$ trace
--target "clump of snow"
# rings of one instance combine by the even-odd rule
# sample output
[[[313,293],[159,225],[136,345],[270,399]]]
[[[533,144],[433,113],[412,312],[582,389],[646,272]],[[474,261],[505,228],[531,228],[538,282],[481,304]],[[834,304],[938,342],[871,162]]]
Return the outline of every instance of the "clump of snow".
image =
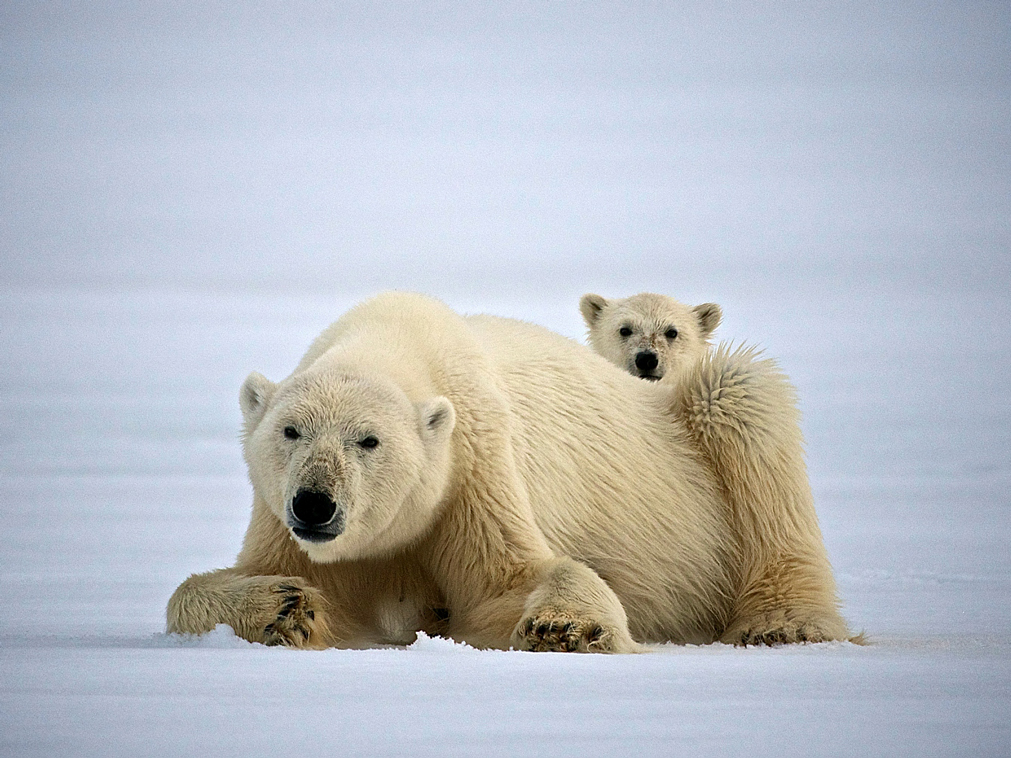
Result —
[[[418,631],[416,640],[406,648],[411,651],[441,654],[450,654],[468,652],[478,652],[476,649],[465,643],[457,642],[451,639],[437,636],[431,637],[422,631]]]
[[[224,624],[218,624],[212,631],[202,634],[162,634],[154,636],[155,646],[164,647],[176,647],[222,649],[244,649],[252,646],[265,647],[257,643],[252,643],[237,636],[231,626]]]

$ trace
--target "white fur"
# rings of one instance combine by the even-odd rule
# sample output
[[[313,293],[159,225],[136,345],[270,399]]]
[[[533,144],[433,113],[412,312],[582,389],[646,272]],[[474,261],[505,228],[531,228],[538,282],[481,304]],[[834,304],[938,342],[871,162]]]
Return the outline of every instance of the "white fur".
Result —
[[[825,555],[809,528],[791,539],[792,522],[768,515],[778,552],[771,556],[751,542],[765,543],[766,535],[740,528],[741,518],[710,460],[721,444],[716,433],[707,447],[686,421],[698,393],[637,380],[570,340],[530,324],[484,316],[462,318],[436,301],[417,295],[388,292],[351,310],[318,337],[292,375],[276,385],[253,373],[239,394],[246,425],[244,449],[255,493],[252,518],[235,568],[193,576],[181,585],[168,604],[169,630],[198,633],[228,622],[246,639],[304,647],[363,644],[409,637],[416,630],[448,635],[478,646],[542,650],[635,651],[637,641],[705,642],[779,618],[763,608],[756,617],[739,618],[743,592],[754,591],[754,560],[769,562],[782,552]],[[307,542],[289,529],[292,495],[307,486],[331,494],[346,518],[346,529],[329,542]],[[807,619],[811,639],[845,637],[830,573],[815,573],[820,595],[794,609],[785,590],[786,615]],[[798,501],[795,512],[814,520],[809,501]],[[379,445],[364,450],[360,441],[374,435]],[[299,428],[298,440],[284,436],[287,426]]]
[[[678,370],[699,358],[708,350],[710,337],[722,318],[721,308],[713,302],[691,307],[667,296],[645,292],[623,299],[607,299],[595,294],[584,295],[580,302],[580,309],[588,329],[589,343],[596,352],[620,368],[636,376],[650,380],[673,379]],[[637,356],[654,356],[656,365],[637,363]]]

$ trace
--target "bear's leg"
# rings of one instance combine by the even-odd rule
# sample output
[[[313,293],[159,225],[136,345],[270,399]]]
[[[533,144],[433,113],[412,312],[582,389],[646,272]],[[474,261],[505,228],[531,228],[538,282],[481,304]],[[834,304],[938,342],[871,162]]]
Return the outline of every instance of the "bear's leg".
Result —
[[[761,567],[757,567],[745,578],[728,626],[719,639],[723,643],[738,645],[767,645],[847,639],[848,633],[845,623],[836,609],[833,580],[830,573],[826,576],[827,562],[818,556],[805,557],[791,555],[770,560]]]
[[[512,632],[511,643],[516,649],[536,651],[625,653],[638,651],[638,646],[629,635],[626,614],[617,597],[596,573],[586,566],[568,558],[558,558],[547,565],[540,583],[527,597],[520,620]]]
[[[616,595],[594,570],[569,558],[554,555],[535,522],[518,479],[499,454],[498,463],[504,467],[490,475],[488,466],[483,471],[485,487],[471,489],[471,497],[458,499],[445,507],[440,528],[434,530],[423,550],[431,577],[435,577],[443,592],[449,608],[449,633],[453,638],[481,648],[599,652],[632,652],[638,648],[630,636],[625,612]]]
[[[167,609],[167,630],[171,633],[202,633],[210,631],[219,623],[229,624],[238,636],[253,642],[301,648],[322,649],[335,643],[328,626],[327,605],[321,593],[307,584],[303,578],[279,576],[248,576],[234,569],[225,569],[191,576],[178,587],[169,601]]]
[[[738,593],[723,640],[738,644],[814,641],[848,638],[846,626],[838,612],[835,585],[819,528],[806,471],[794,389],[772,360],[758,358],[753,350],[744,348],[733,351],[722,345],[683,375],[675,408],[711,464],[728,502],[728,527],[737,540]]]

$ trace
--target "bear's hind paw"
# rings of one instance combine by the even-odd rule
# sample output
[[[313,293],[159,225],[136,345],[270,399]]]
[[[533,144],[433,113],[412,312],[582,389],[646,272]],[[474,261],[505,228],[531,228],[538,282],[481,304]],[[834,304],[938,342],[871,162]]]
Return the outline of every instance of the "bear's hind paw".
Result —
[[[723,641],[738,646],[776,646],[785,644],[806,643],[815,643],[828,641],[833,638],[826,634],[816,626],[807,624],[787,625],[763,629],[749,628],[723,637]]]

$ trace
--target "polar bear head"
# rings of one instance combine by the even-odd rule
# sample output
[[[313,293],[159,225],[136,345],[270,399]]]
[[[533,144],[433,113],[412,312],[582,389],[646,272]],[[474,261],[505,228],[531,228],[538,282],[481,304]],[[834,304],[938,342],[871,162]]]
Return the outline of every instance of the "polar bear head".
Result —
[[[690,307],[670,297],[648,293],[642,293],[623,299],[607,299],[595,294],[586,294],[581,298],[580,309],[587,325],[590,345],[600,355],[619,367],[636,376],[655,381],[674,373],[705,353],[709,346],[708,339],[721,320],[722,312],[718,305],[711,303]]]
[[[441,395],[415,404],[395,383],[382,377],[346,373],[332,368],[301,372],[277,384],[254,372],[245,380],[239,396],[244,420],[244,452],[254,490],[312,560],[318,562],[375,557],[393,552],[421,536],[430,525],[449,481],[451,436],[455,423],[454,407]]]

